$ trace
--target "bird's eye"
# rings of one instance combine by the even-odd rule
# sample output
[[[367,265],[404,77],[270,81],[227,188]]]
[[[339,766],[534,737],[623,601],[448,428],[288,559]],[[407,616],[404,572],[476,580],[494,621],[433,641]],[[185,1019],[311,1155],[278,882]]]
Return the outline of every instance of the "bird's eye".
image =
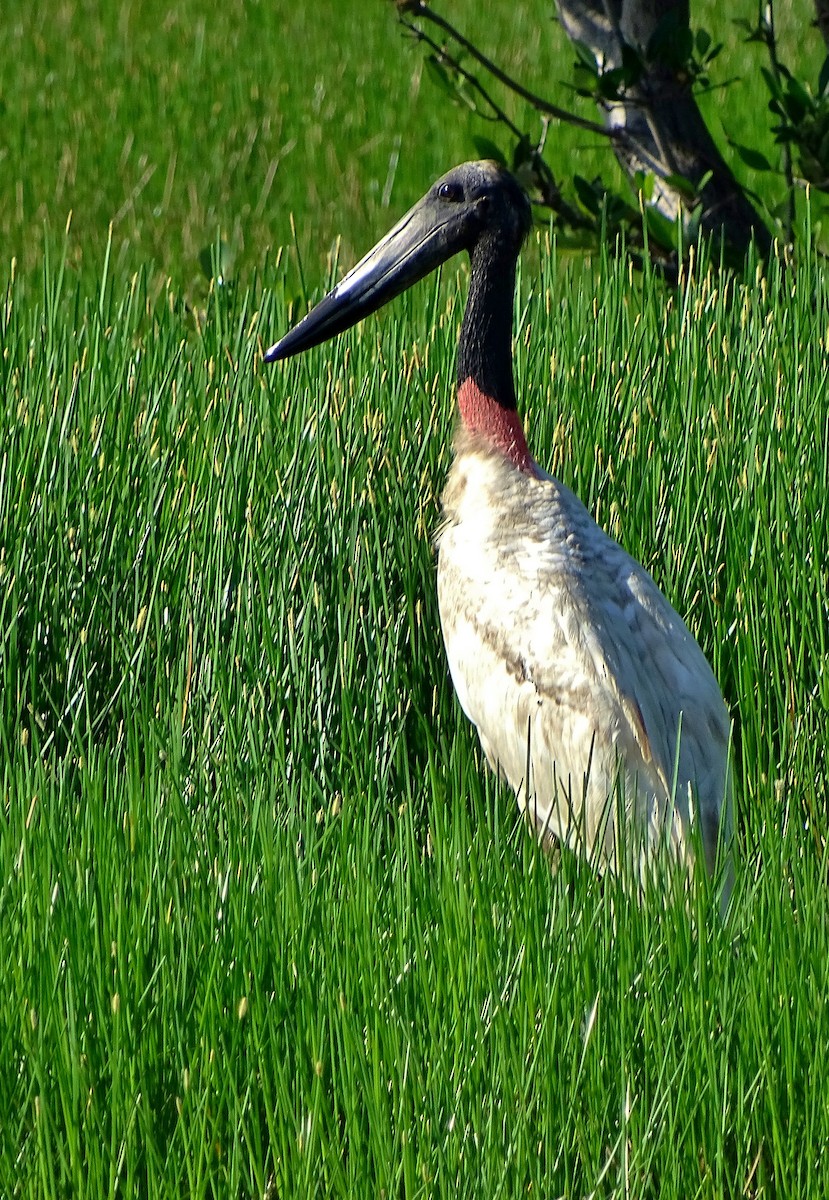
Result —
[[[453,203],[457,203],[463,200],[463,189],[460,184],[453,182],[443,182],[438,189],[438,197],[443,200]]]

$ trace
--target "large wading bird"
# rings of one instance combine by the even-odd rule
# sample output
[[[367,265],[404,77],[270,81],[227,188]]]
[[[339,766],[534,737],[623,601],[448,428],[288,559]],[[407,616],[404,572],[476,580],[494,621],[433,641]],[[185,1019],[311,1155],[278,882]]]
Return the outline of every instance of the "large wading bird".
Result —
[[[458,425],[452,463],[442,501],[444,520],[437,538],[439,611],[450,671],[461,706],[477,730],[489,765],[509,782],[542,836],[587,854],[599,869],[619,869],[625,854],[641,882],[661,845],[690,872],[701,848],[708,872],[732,840],[729,716],[715,677],[696,641],[645,570],[596,524],[580,500],[533,461],[517,409],[512,367],[512,324],[517,257],[531,224],[530,202],[516,180],[495,162],[471,162],[449,171],[298,325],[265,353],[266,362],[286,359],[330,339],[373,312],[460,251],[468,251],[471,263],[469,292],[460,335],[457,375]]]

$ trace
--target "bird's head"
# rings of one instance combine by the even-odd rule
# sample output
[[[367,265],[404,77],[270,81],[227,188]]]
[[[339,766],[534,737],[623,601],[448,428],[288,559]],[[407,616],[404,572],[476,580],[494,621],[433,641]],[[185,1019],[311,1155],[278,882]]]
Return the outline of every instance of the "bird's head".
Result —
[[[269,362],[285,359],[326,341],[372,313],[462,250],[473,254],[479,246],[491,258],[515,259],[531,225],[531,207],[526,195],[511,173],[493,161],[462,163],[437,180],[426,194],[300,323],[267,351],[264,359]]]

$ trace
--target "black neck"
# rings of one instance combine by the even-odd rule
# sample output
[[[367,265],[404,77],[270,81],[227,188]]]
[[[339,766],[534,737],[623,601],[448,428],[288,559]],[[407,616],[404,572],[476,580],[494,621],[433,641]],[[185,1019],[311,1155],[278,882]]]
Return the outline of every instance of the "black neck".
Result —
[[[516,254],[506,252],[491,239],[482,237],[471,250],[471,275],[469,292],[461,329],[458,358],[458,386],[471,378],[481,391],[507,410],[515,410],[517,406],[512,371],[512,326],[516,263]]]

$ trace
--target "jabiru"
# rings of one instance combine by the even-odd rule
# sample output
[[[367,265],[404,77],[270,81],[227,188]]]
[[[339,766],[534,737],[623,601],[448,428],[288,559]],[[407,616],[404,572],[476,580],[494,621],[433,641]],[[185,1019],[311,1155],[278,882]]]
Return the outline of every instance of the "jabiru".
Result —
[[[731,846],[733,829],[729,714],[713,673],[697,642],[644,568],[597,525],[575,493],[541,469],[531,455],[517,408],[512,366],[512,325],[517,257],[531,225],[531,203],[514,177],[494,161],[464,163],[446,174],[296,327],[265,352],[266,362],[284,360],[328,340],[372,313],[461,250],[470,255],[469,293],[460,331],[457,372],[458,423],[451,466],[442,499],[443,521],[437,536],[439,612],[450,672],[460,704],[477,731],[489,766],[508,781],[541,835],[587,855],[599,870],[619,869],[625,856],[642,884],[661,844],[690,874],[701,847],[708,872]],[[731,864],[726,857],[724,891],[730,891]]]

